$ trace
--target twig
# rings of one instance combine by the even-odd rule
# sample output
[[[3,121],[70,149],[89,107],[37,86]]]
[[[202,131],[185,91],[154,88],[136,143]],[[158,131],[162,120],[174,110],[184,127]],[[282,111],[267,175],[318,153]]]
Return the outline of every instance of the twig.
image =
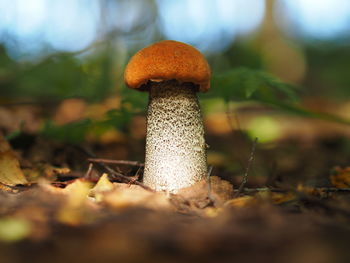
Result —
[[[89,165],[88,169],[84,175],[83,178],[90,179],[92,173],[93,167],[93,163],[89,163]]]
[[[134,180],[122,174],[117,172],[111,168],[107,165],[103,163],[97,163],[97,165],[98,165],[107,171],[113,179],[122,181],[123,182],[128,183],[132,182],[131,183],[138,185],[146,190],[153,192],[155,192],[154,190],[138,181],[132,181]],[[92,152],[85,148],[80,146],[74,146],[77,148],[82,151],[91,158],[96,158],[95,154],[92,153]]]
[[[132,166],[136,166],[143,167],[144,165],[145,164],[136,161],[120,160],[105,159],[97,158],[90,158],[87,160],[93,163],[97,163],[112,164],[128,165]]]
[[[114,179],[118,179],[127,183],[130,183],[135,184],[140,186],[146,190],[153,192],[155,192],[154,190],[138,181],[134,181],[133,179],[126,176],[122,174],[117,172],[108,166],[104,164],[99,164],[99,165],[109,172],[114,178]]]
[[[248,180],[249,171],[254,159],[254,155],[258,139],[256,137],[254,141],[253,141],[251,153],[248,162],[245,173],[243,177],[243,179],[241,184],[235,196],[236,197],[238,197],[244,188],[245,184],[249,181]]]
[[[139,167],[135,174],[132,178],[132,182],[131,180],[128,184],[130,185],[137,181],[138,181],[138,180],[140,176],[139,177],[139,172],[141,169],[141,167]]]

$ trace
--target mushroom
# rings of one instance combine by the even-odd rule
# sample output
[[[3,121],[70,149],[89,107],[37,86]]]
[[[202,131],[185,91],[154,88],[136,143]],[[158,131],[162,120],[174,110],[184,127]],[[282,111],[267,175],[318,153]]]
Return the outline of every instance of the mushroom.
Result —
[[[198,50],[191,46],[177,41],[166,40],[154,44],[142,49],[131,58],[125,70],[124,79],[127,87],[149,92],[149,101],[147,115],[147,131],[144,175],[143,180],[144,184],[158,191],[165,191],[175,193],[180,189],[191,185],[205,178],[207,171],[206,147],[203,124],[199,103],[196,95],[198,91],[206,92],[210,86],[210,68],[205,58]]]

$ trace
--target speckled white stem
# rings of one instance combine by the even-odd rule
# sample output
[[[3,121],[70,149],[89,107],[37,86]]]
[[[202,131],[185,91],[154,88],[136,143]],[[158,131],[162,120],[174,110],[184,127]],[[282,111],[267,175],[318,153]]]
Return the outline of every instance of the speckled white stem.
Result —
[[[149,89],[150,96],[148,108],[145,166],[143,182],[148,186],[158,191],[162,190],[175,193],[178,189],[190,186],[199,181],[205,178],[207,172],[206,145],[204,137],[204,130],[200,108],[196,94],[195,88],[191,83],[181,84],[175,81],[166,81],[168,82],[153,83]]]

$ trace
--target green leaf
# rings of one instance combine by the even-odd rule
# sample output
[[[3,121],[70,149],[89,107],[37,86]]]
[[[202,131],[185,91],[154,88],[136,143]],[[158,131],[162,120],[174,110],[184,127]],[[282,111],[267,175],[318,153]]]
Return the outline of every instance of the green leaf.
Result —
[[[209,96],[219,97],[223,98],[226,102],[235,101],[254,101],[269,105],[289,113],[305,117],[321,119],[348,125],[350,125],[350,121],[341,118],[330,114],[313,112],[296,105],[298,98],[295,87],[294,86],[283,82],[277,78],[265,72],[258,70],[253,70],[245,68],[236,68],[223,73],[214,75],[212,81],[213,91]]]
[[[223,73],[214,75],[212,81],[212,85],[215,87],[214,92],[214,96],[217,95],[227,101],[242,101],[249,100],[262,101],[266,100],[279,102],[283,101],[288,102],[293,102],[297,100],[296,90],[293,86],[285,83],[263,71],[244,68],[237,68]]]
[[[147,107],[148,97],[148,92],[141,92],[136,90],[130,89],[123,85],[121,91],[122,104],[126,107],[130,107],[136,112],[143,112],[145,111]]]

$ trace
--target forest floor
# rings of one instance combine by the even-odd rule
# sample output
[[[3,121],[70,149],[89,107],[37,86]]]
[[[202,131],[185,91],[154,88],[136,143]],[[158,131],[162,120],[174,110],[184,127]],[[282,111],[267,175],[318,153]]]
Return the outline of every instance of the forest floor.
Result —
[[[289,127],[300,127],[287,135],[285,131],[280,139],[268,144],[254,143],[239,131],[214,133],[210,120],[206,120],[208,133],[210,176],[205,180],[176,194],[157,193],[144,188],[141,182],[144,137],[134,130],[127,136],[112,132],[101,140],[90,139],[80,145],[58,142],[37,133],[44,110],[31,106],[23,105],[0,109],[0,168],[0,263],[35,262],[220,262],[262,262],[307,263],[350,262],[350,166],[350,150],[349,137],[338,127],[316,121],[288,118]],[[136,117],[130,125],[144,129]],[[20,126],[22,133],[16,133]]]

